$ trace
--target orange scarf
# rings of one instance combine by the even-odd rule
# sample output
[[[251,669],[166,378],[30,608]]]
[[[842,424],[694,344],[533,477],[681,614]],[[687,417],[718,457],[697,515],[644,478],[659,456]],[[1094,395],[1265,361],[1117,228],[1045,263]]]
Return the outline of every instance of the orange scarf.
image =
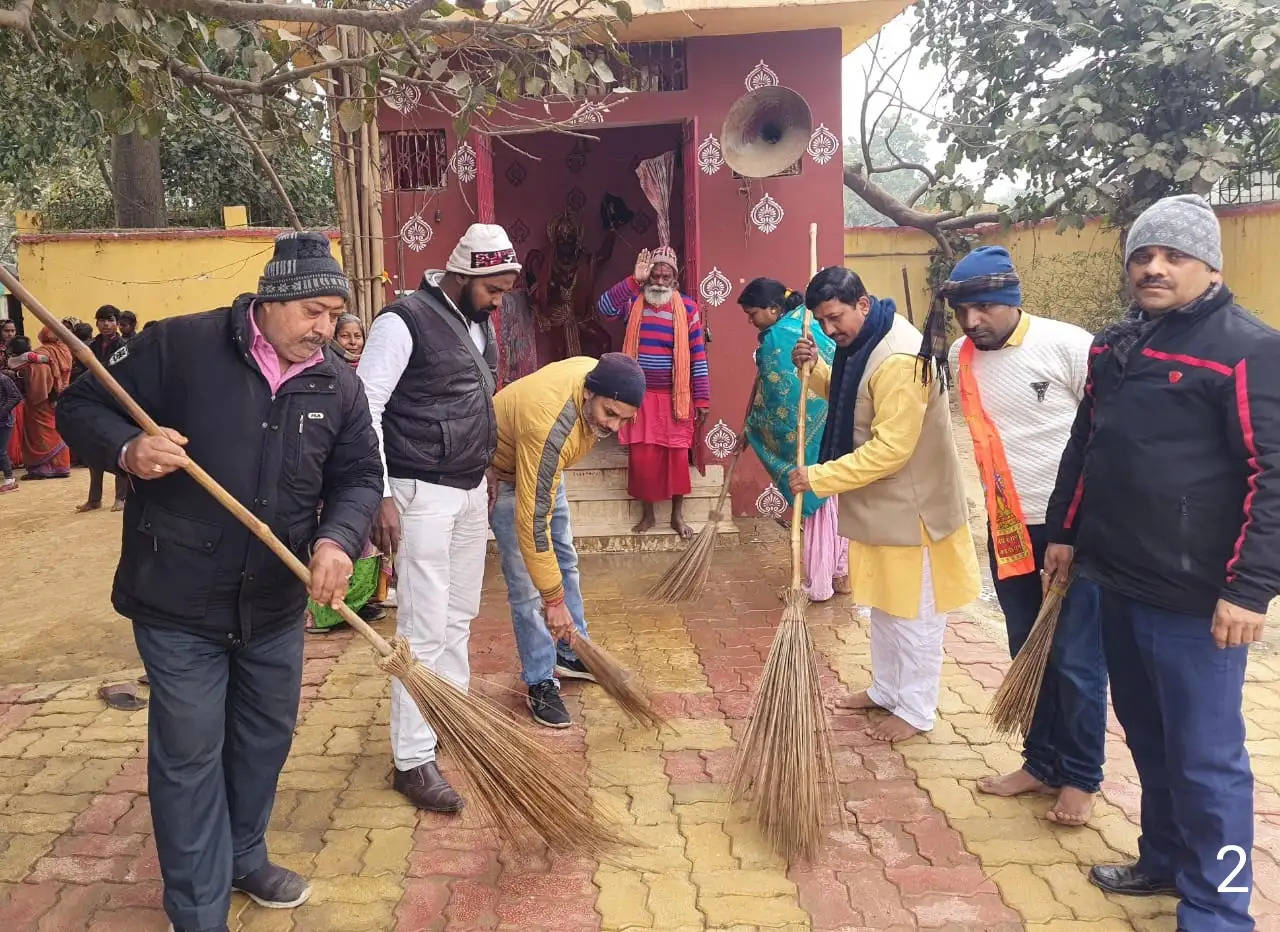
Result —
[[[982,406],[976,378],[972,366],[975,345],[967,339],[960,349],[956,377],[963,413],[973,441],[975,457],[984,488],[989,522],[995,556],[997,579],[1003,579],[1036,572],[1035,558],[1021,505],[998,431]]]
[[[672,313],[673,339],[674,346],[672,376],[673,389],[672,404],[674,417],[678,420],[689,420],[692,414],[691,379],[688,312],[682,297],[677,290],[668,305]],[[641,327],[647,302],[642,291],[633,304],[628,320],[623,349],[624,354],[638,360]]]

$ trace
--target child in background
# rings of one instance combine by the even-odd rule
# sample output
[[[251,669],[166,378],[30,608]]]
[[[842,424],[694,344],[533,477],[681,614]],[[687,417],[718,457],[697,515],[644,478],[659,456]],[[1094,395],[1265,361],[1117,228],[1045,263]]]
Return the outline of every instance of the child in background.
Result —
[[[17,491],[18,485],[13,473],[13,464],[8,452],[15,421],[14,412],[22,399],[22,391],[8,369],[7,358],[0,358],[0,476],[0,494]],[[19,339],[14,336],[13,341]]]

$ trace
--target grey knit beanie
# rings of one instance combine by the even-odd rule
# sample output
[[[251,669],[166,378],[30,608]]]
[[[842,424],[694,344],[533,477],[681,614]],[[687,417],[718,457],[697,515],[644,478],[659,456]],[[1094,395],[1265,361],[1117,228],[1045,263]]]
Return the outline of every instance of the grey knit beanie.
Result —
[[[292,301],[324,296],[334,296],[349,300],[350,296],[348,279],[332,254],[328,237],[320,233],[304,231],[291,231],[276,237],[273,258],[266,266],[259,282],[257,298],[268,301]]]
[[[1134,221],[1125,244],[1125,265],[1136,250],[1150,246],[1160,246],[1178,250],[1202,261],[1216,271],[1223,266],[1220,224],[1209,203],[1199,195],[1190,194],[1166,197],[1153,204]]]

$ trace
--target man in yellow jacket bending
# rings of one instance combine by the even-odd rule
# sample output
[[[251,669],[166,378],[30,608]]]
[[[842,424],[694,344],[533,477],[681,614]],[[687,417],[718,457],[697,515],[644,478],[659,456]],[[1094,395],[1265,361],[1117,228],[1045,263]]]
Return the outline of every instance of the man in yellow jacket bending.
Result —
[[[950,422],[948,398],[939,361],[931,355],[918,355],[922,334],[894,311],[893,301],[869,297],[858,275],[841,266],[822,270],[806,289],[806,303],[838,348],[831,370],[819,357],[810,339],[800,339],[792,356],[797,366],[815,362],[810,388],[828,400],[828,416],[818,465],[793,471],[789,481],[793,494],[809,490],[822,497],[839,494],[839,533],[850,540],[849,564],[854,603],[870,606],[871,684],[867,690],[836,703],[847,709],[886,709],[891,715],[866,730],[871,737],[887,741],[901,740],[934,727],[947,613],[978,597],[979,577]]]
[[[586,624],[567,498],[561,479],[563,471],[586,456],[597,441],[611,436],[635,416],[644,398],[645,379],[638,362],[622,354],[608,353],[599,359],[577,357],[550,364],[502,389],[494,398],[499,438],[492,470],[498,488],[490,523],[498,544],[524,682],[528,688],[528,705],[534,721],[547,727],[564,728],[571,724],[555,676],[590,680],[594,679],[568,646],[574,628],[586,634]]]

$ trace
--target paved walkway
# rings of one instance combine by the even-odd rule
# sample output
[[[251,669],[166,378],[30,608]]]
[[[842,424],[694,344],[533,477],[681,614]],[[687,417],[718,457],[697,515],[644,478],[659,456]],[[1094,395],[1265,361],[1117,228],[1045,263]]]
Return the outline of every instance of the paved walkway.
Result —
[[[817,864],[790,868],[767,850],[726,796],[733,747],[781,612],[776,590],[786,577],[776,555],[751,545],[719,556],[704,597],[680,609],[652,607],[637,596],[666,565],[667,556],[583,558],[592,635],[646,678],[676,727],[661,734],[628,724],[594,686],[566,687],[577,725],[565,733],[537,732],[572,767],[586,767],[593,787],[627,811],[631,833],[649,845],[610,865],[504,850],[471,812],[459,818],[420,817],[389,789],[388,686],[363,643],[343,634],[308,639],[303,711],[270,827],[272,856],[313,879],[314,897],[298,911],[266,911],[236,896],[230,922],[232,930],[511,930],[744,929],[1172,930],[1174,900],[1109,898],[1088,884],[1083,873],[1091,862],[1123,860],[1135,853],[1138,792],[1131,762],[1113,723],[1106,786],[1090,828],[1061,829],[1043,820],[1048,799],[1001,800],[974,793],[975,778],[1017,767],[1020,758],[1007,742],[993,739],[982,714],[1007,664],[1004,646],[987,622],[956,614],[949,629],[939,725],[932,734],[889,748],[866,739],[864,713],[834,716],[838,775],[849,810],[847,828],[834,831]],[[145,710],[131,715],[106,709],[93,693],[106,676],[84,681],[0,687],[0,930],[165,930],[145,789]],[[1264,650],[1254,654],[1247,691],[1250,746],[1258,776],[1255,910],[1261,928],[1280,924],[1280,659]],[[490,579],[471,647],[477,687],[518,709],[514,656],[501,581]],[[810,610],[832,692],[864,685],[869,663],[866,622],[844,601]],[[126,637],[122,627],[85,633],[94,637]]]

